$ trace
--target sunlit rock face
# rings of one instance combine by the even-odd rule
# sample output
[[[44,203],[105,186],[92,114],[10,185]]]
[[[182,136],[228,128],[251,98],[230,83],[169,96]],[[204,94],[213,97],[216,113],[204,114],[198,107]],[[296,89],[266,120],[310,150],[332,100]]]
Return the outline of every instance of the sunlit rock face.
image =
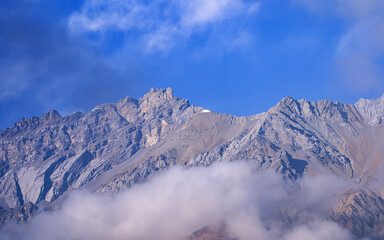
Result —
[[[349,229],[357,236],[378,236],[384,225],[384,206],[382,196],[384,188],[384,180],[382,176],[384,157],[384,94],[381,98],[370,100],[361,99],[355,105],[323,100],[312,102],[286,97],[267,112],[245,117],[212,112],[190,104],[187,100],[174,96],[171,88],[165,89],[152,89],[140,99],[125,98],[116,103],[102,104],[86,114],[78,113],[63,117],[56,111],[52,110],[41,116],[28,119],[23,118],[13,126],[0,131],[0,222],[27,221],[37,209],[52,208],[65,194],[73,189],[86,189],[94,192],[115,193],[128,188],[137,183],[143,182],[150,176],[175,164],[186,168],[198,166],[209,166],[216,162],[235,161],[247,161],[257,170],[272,169],[288,180],[298,180],[306,175],[314,175],[324,172],[335,175],[361,185],[362,189],[343,193],[345,197],[328,217]],[[191,239],[201,239],[212,234],[226,240],[225,232],[210,228],[204,228],[191,235]]]

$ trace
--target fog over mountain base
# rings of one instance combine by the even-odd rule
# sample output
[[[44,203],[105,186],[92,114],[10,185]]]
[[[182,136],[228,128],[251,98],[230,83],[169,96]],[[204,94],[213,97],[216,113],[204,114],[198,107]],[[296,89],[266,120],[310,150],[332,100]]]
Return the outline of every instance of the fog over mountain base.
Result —
[[[341,240],[354,239],[349,232],[327,218],[335,205],[340,199],[340,193],[357,186],[330,175],[320,174],[313,176],[306,176],[294,182],[284,180],[282,176],[271,171],[255,171],[251,165],[243,162],[230,163],[217,163],[210,167],[196,167],[187,169],[175,166],[155,176],[144,183],[138,184],[129,189],[112,196],[111,194],[96,194],[81,190],[73,191],[61,205],[59,210],[40,213],[33,218],[30,223],[22,225],[7,225],[3,227],[0,240],[21,239],[154,239],[184,239],[191,238],[191,234],[207,226],[223,225],[228,238],[241,240],[254,239],[272,240],[276,239],[293,240],[305,240],[330,239]]]

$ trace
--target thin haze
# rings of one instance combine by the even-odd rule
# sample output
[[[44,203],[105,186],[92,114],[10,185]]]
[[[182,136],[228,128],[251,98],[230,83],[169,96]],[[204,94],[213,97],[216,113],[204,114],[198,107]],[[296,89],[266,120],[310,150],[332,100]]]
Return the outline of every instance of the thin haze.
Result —
[[[65,202],[60,210],[42,213],[34,217],[28,225],[7,225],[2,230],[1,240],[20,239],[38,240],[53,239],[110,239],[114,240],[125,239],[184,239],[195,231],[207,226],[214,226],[219,223],[225,224],[229,236],[241,240],[321,240],[325,239],[340,240],[349,240],[353,237],[347,230],[330,221],[326,221],[326,216],[334,204],[338,201],[339,193],[350,187],[348,183],[329,175],[307,176],[299,181],[300,187],[285,182],[281,176],[271,171],[255,173],[247,163],[220,163],[210,167],[186,169],[175,167],[153,178],[149,182],[137,185],[114,196],[93,194],[82,191],[73,192]],[[292,223],[282,222],[281,219],[292,218]]]
[[[384,49],[384,2],[380,0],[181,0],[150,0],[69,0],[65,1],[51,0],[11,0],[0,2],[0,129],[10,126],[21,118],[42,114],[50,109],[56,109],[64,115],[77,111],[86,112],[101,103],[114,102],[128,95],[138,98],[152,87],[164,88],[172,87],[177,95],[190,100],[194,104],[211,110],[239,115],[249,115],[265,111],[287,95],[311,100],[328,99],[351,103],[362,97],[371,98],[380,96],[384,91],[383,65]]]

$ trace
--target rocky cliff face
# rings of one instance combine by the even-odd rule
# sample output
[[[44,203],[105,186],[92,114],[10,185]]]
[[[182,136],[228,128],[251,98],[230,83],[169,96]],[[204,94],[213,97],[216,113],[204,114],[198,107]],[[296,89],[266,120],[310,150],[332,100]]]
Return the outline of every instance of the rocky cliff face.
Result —
[[[284,175],[288,179],[296,179],[306,174],[315,174],[319,171],[325,171],[364,184],[370,183],[380,178],[380,173],[383,169],[384,151],[384,96],[374,100],[361,100],[353,105],[323,100],[315,102],[285,98],[267,112],[247,117],[238,117],[226,114],[214,113],[192,105],[186,100],[173,96],[172,89],[152,89],[140,99],[126,98],[118,102],[100,105],[87,114],[77,113],[64,117],[53,110],[41,116],[21,120],[13,126],[0,132],[0,221],[4,222],[9,220],[26,221],[37,208],[43,209],[53,203],[71,189],[86,188],[96,192],[118,192],[144,180],[152,174],[174,165],[189,167],[202,165],[208,166],[217,161],[248,161],[258,169],[271,168]],[[335,210],[330,218],[349,228],[358,236],[367,235],[382,228],[384,211],[382,193],[365,190],[360,192],[346,193],[345,200]]]

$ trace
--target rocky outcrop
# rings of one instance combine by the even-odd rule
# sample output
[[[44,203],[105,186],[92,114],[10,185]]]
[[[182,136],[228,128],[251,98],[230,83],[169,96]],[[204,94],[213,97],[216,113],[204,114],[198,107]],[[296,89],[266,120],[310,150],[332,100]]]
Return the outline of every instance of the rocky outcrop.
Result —
[[[384,116],[383,118],[384,112],[384,93],[380,98],[374,99],[360,99],[355,105],[359,112],[366,120],[369,125],[378,125],[383,124]]]
[[[376,193],[367,189],[363,189],[363,190],[346,193],[339,205],[335,207],[334,211],[331,216],[331,219],[337,222],[343,226],[349,229],[357,236],[366,236],[372,239],[383,239],[384,223],[384,201],[382,197]]]
[[[213,240],[211,239],[220,240],[238,240],[232,237],[227,233],[225,224],[215,224],[217,225],[213,225],[205,227],[195,232],[186,238],[186,240]]]
[[[64,117],[53,110],[41,116],[21,120],[13,126],[0,132],[0,203],[2,219],[24,221],[37,209],[43,209],[72,189],[86,188],[96,192],[118,192],[144,180],[153,174],[174,165],[180,165],[186,167],[207,166],[219,161],[248,161],[257,169],[273,169],[288,179],[297,179],[306,174],[315,174],[320,171],[325,171],[358,183],[366,184],[376,180],[383,169],[384,124],[381,120],[384,115],[384,97],[373,100],[361,100],[354,105],[324,100],[313,102],[286,97],[267,112],[247,117],[239,117],[207,111],[202,108],[191,105],[187,100],[174,96],[172,90],[152,89],[140,99],[125,98],[116,103],[102,104],[85,115],[77,113]],[[359,224],[356,216],[364,215],[368,205],[373,205],[374,222],[381,226],[381,201],[369,201],[358,210],[352,203],[336,209],[332,219],[352,229],[356,228],[355,234],[365,234],[367,229],[375,230],[379,227],[366,228]],[[375,200],[382,197],[379,192],[364,192]],[[354,196],[355,201],[349,200],[345,202],[363,202]],[[28,210],[22,210],[27,206],[33,206]],[[348,211],[352,214],[342,215]]]

